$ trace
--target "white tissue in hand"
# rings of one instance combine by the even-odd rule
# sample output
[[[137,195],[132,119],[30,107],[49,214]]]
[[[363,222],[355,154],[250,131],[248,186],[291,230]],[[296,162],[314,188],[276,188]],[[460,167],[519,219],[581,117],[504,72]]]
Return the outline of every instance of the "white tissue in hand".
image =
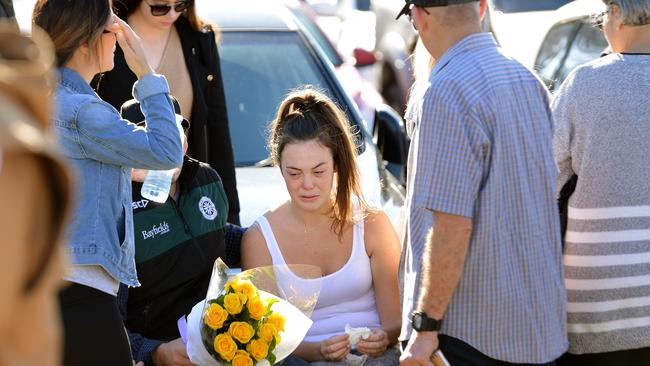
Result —
[[[351,327],[350,324],[346,324],[345,329],[345,333],[349,335],[349,342],[351,346],[355,346],[359,341],[361,339],[367,339],[371,334],[370,328],[366,327]]]

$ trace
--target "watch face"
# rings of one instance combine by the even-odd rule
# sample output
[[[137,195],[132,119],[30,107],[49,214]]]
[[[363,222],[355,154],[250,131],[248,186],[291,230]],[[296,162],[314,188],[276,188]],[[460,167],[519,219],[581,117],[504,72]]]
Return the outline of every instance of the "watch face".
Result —
[[[413,327],[417,330],[421,328],[422,326],[422,315],[418,313],[414,314],[413,315],[413,319],[412,317],[413,323]]]

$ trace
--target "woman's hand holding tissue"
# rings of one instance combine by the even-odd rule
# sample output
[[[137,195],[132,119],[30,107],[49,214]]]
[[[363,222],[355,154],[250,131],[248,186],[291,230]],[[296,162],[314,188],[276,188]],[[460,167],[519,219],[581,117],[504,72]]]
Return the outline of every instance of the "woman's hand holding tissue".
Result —
[[[372,329],[370,336],[360,339],[355,348],[360,352],[367,355],[375,357],[381,356],[386,350],[389,344],[388,335],[384,330],[380,329]]]
[[[350,351],[349,335],[345,334],[340,335],[334,336],[320,342],[320,352],[325,360],[330,361],[343,361]]]

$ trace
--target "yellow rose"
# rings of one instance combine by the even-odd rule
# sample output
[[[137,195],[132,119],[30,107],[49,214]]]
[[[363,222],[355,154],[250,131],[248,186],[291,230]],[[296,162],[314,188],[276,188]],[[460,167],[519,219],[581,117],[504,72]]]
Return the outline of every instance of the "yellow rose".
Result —
[[[206,309],[204,316],[204,323],[212,329],[216,330],[222,327],[224,323],[228,316],[228,312],[222,308],[219,304],[213,303]]]
[[[242,311],[243,307],[246,302],[246,296],[242,294],[236,293],[232,293],[225,296],[224,301],[224,307],[228,312],[230,314],[234,315],[238,314]]]
[[[241,281],[236,291],[245,294],[246,296],[249,300],[260,296],[259,295],[257,288],[249,281]]]
[[[223,359],[227,361],[231,361],[235,355],[235,353],[238,349],[236,344],[232,338],[227,334],[223,333],[216,336],[214,343],[214,349]]]
[[[235,339],[241,343],[248,343],[255,333],[254,328],[249,324],[245,322],[234,322],[230,324],[228,332]]]
[[[248,353],[249,352],[247,352],[243,350],[237,350],[234,357],[232,360],[232,366],[253,366],[254,364],[252,359]]]
[[[246,349],[250,354],[254,358],[258,361],[267,357],[269,345],[264,341],[260,339],[254,339],[247,344]]]
[[[273,324],[278,332],[283,331],[284,331],[285,324],[285,320],[284,316],[276,312],[271,313],[267,318],[267,322]]]
[[[270,343],[273,339],[273,338],[278,336],[278,333],[274,325],[270,323],[264,323],[259,327],[258,332],[258,336],[263,340]]]
[[[250,300],[249,300],[246,306],[247,306],[248,312],[249,310],[250,317],[256,320],[260,320],[264,315],[267,311],[267,307],[265,303],[258,298],[254,298]]]
[[[231,288],[235,292],[244,294],[249,299],[251,299],[259,296],[258,290],[250,281],[246,280],[233,279],[226,284],[226,289],[227,293]]]

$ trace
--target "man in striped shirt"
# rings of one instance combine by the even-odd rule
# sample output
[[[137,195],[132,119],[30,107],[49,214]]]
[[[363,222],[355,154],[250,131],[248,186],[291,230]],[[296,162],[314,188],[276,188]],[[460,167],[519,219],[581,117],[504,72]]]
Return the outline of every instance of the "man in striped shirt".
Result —
[[[427,90],[413,96],[410,108],[416,108],[407,181],[407,203],[408,217],[402,266],[404,291],[402,340],[410,339],[401,360],[403,366],[430,365],[429,356],[439,346],[452,365],[552,364],[567,348],[566,321],[566,296],[562,278],[560,228],[555,193],[556,172],[552,152],[552,122],[548,93],[542,83],[524,67],[504,54],[490,34],[481,33],[480,15],[486,8],[483,0],[458,0],[408,0],[402,13],[410,15],[427,50],[437,62],[430,74]]]

